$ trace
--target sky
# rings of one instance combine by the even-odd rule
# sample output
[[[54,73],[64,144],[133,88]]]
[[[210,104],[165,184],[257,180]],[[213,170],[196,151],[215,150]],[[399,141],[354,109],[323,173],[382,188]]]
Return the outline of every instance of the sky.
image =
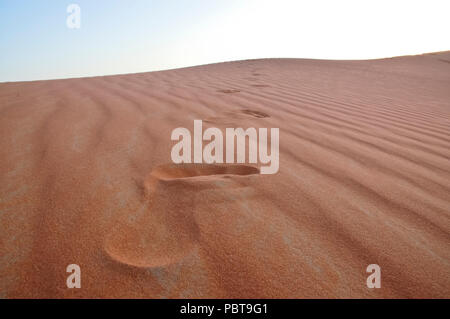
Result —
[[[450,0],[379,0],[375,1],[353,0],[163,0],[0,0],[0,82],[37,80],[145,72],[227,61],[260,58],[369,59],[450,50]],[[68,28],[67,21],[69,15],[67,9],[70,4],[77,4],[80,8],[80,28]]]

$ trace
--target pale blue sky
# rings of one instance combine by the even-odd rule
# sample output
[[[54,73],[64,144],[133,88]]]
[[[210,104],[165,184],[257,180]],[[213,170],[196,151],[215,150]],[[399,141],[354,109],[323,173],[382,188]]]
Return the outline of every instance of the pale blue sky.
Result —
[[[9,81],[62,78],[151,71],[217,62],[253,58],[286,57],[340,59],[365,59],[446,50],[450,50],[449,1],[443,0],[368,1],[358,0],[313,0],[309,1],[293,0],[75,0],[0,0],[0,82]],[[67,6],[73,2],[81,7],[81,29],[69,29],[66,24]]]

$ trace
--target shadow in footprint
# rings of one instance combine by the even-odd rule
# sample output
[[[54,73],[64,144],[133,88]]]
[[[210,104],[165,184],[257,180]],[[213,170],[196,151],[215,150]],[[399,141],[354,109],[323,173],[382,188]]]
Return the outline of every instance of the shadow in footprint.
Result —
[[[241,110],[228,112],[224,112],[223,115],[224,116],[212,117],[202,120],[207,123],[226,125],[231,125],[235,124],[236,125],[239,120],[243,120],[251,118],[255,118],[259,119],[264,118],[269,118],[270,116],[266,113],[260,111],[249,109],[243,109]]]
[[[233,89],[221,89],[223,90],[218,90],[218,92],[228,94],[239,93],[240,91],[241,90]]]
[[[249,109],[243,109],[245,110],[241,110],[241,113],[254,117],[259,118],[265,118],[269,117],[269,115],[263,112]]]

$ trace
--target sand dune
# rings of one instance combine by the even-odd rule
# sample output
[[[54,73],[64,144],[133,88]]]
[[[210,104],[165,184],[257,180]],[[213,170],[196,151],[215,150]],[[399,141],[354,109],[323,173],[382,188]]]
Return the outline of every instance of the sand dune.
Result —
[[[53,298],[101,297],[174,298],[309,298],[450,297],[450,51],[432,54],[365,61],[330,61],[295,59],[267,59],[222,63],[160,72],[92,78],[0,84],[0,298]],[[280,128],[280,168],[276,175],[259,175],[259,165],[173,165],[171,159],[171,131],[178,127],[191,128],[194,119],[202,119],[205,127]],[[66,289],[66,266],[77,263],[81,267],[82,289]],[[370,264],[381,265],[382,288],[368,290],[366,267]]]

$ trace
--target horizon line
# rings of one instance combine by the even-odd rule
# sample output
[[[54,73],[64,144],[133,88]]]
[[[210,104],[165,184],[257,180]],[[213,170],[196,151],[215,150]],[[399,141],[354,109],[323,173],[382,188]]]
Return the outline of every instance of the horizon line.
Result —
[[[300,58],[296,57],[278,57],[254,58],[222,61],[178,67],[158,69],[154,70],[134,72],[118,73],[106,74],[92,75],[78,76],[62,77],[27,80],[20,80],[0,81],[0,84],[21,83],[52,81],[95,78],[121,76],[160,72],[178,70],[225,63],[241,62],[246,61],[269,60],[303,60],[326,61],[335,61],[348,62],[353,61],[357,62],[382,60],[398,58],[431,55],[440,54],[450,52],[450,48],[449,50],[434,51],[415,54],[409,54],[365,59],[367,58],[359,59],[328,59],[308,58],[304,57]]]

